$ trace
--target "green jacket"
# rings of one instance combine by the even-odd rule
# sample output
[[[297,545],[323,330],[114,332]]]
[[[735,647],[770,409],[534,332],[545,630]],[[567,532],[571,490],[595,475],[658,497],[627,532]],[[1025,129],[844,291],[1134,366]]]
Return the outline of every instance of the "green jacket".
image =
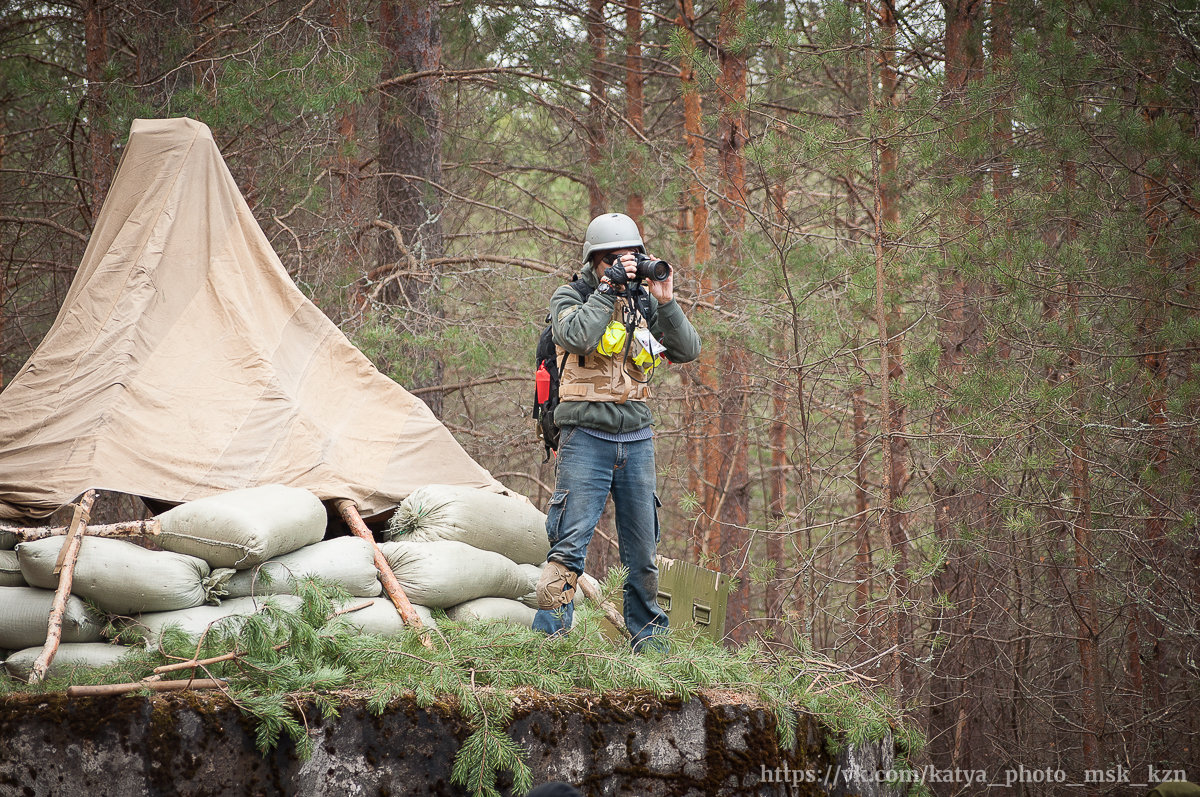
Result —
[[[554,342],[572,354],[586,354],[595,351],[612,316],[615,302],[613,296],[594,292],[583,303],[578,292],[567,284],[556,290],[551,298],[550,307]],[[623,404],[608,402],[569,401],[558,404],[553,418],[559,427],[581,426],[615,434],[640,430],[652,424],[653,417],[645,401],[629,401]],[[650,331],[666,348],[664,355],[671,363],[685,363],[698,359],[701,349],[700,337],[675,300],[660,306],[651,296],[654,322],[650,326]],[[584,267],[580,276],[594,287],[599,283],[591,267]]]

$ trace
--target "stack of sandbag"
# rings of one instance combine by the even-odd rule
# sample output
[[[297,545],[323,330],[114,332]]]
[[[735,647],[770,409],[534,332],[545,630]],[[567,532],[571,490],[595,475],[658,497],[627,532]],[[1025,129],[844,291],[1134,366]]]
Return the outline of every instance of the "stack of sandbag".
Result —
[[[308,490],[273,484],[218,494],[175,507],[159,516],[161,530],[156,542],[173,554],[198,558],[225,574],[218,594],[205,606],[203,601],[170,610],[143,612],[134,617],[131,624],[142,631],[152,646],[160,643],[164,629],[173,625],[194,639],[216,626],[235,631],[249,615],[259,611],[262,601],[248,596],[260,585],[262,594],[279,593],[278,607],[293,612],[300,604],[299,599],[286,593],[301,575],[322,575],[310,567],[297,576],[289,565],[267,565],[270,578],[256,580],[254,570],[277,557],[293,556],[302,549],[322,542],[327,519],[323,503]],[[340,562],[326,558],[328,563],[340,568]]]
[[[389,522],[388,535],[391,542],[380,544],[400,583],[413,601],[445,610],[448,618],[457,621],[496,621],[530,627],[537,607],[536,587],[550,547],[545,528],[546,516],[523,498],[467,487],[429,484],[417,489],[404,500]],[[582,578],[598,590],[598,583],[585,573]]]
[[[224,617],[241,618],[258,609],[257,602],[239,603],[221,600],[231,596],[231,581],[248,595],[256,584],[250,569],[294,554],[301,547],[318,544],[306,560],[269,564],[271,579],[263,578],[263,593],[287,592],[302,575],[326,576],[321,565],[310,564],[318,557],[353,594],[378,594],[378,583],[366,542],[356,541],[319,549],[327,520],[323,504],[308,490],[272,485],[220,494],[176,507],[160,516],[163,531],[157,540],[165,550],[151,550],[124,540],[85,536],[80,541],[64,625],[63,643],[99,641],[104,618],[89,611],[84,601],[124,623],[144,628],[153,643],[161,637],[162,628],[173,622],[195,637]],[[0,549],[0,617],[0,648],[19,650],[45,642],[48,616],[60,575],[55,573],[66,537],[54,536],[19,544],[14,551]],[[0,531],[0,546],[16,541],[12,534]],[[299,599],[280,602],[294,609]]]
[[[63,635],[64,644],[98,642],[105,618],[92,612],[89,605],[143,631],[149,645],[159,645],[166,627],[174,626],[195,639],[214,628],[236,629],[270,597],[281,611],[295,611],[301,603],[295,596],[301,578],[317,577],[370,604],[337,619],[359,633],[397,635],[404,629],[397,612],[382,592],[371,543],[353,536],[324,540],[327,519],[324,505],[309,490],[270,485],[220,494],[184,504],[160,515],[161,531],[155,541],[163,550],[153,550],[122,540],[85,536],[80,543]],[[396,512],[388,533],[393,540],[379,545],[425,625],[436,625],[428,607],[443,609],[456,621],[497,620],[529,627],[536,602],[534,591],[548,548],[544,515],[522,498],[470,488],[434,485],[415,490]],[[12,534],[0,535],[0,648],[20,652],[9,671],[24,669],[24,649],[42,645],[58,575],[54,572],[66,539],[59,535],[13,546]],[[63,664],[92,660],[103,663],[124,651],[75,648]]]
[[[161,515],[160,545],[173,552],[200,557],[215,567],[227,567],[235,570],[222,585],[223,594],[218,606],[201,606],[169,612],[142,613],[132,620],[151,644],[160,644],[165,628],[173,626],[192,638],[218,628],[234,632],[273,595],[276,608],[289,613],[299,609],[298,586],[303,578],[314,577],[343,588],[352,596],[374,598],[382,592],[371,543],[353,536],[323,540],[327,519],[324,505],[309,491],[274,485],[226,493],[184,504]],[[385,599],[371,610],[362,610],[355,615],[370,619],[366,633],[398,634],[403,626],[393,605]],[[426,608],[417,606],[418,613],[432,623]]]

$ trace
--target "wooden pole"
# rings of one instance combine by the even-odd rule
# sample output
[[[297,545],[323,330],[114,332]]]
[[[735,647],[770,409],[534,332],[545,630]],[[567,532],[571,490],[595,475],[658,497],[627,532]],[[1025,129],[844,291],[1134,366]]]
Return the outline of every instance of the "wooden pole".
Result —
[[[632,640],[632,635],[625,623],[622,616],[613,603],[603,599],[603,596],[589,580],[581,577],[578,581],[578,585],[584,596],[598,605],[602,610],[609,621],[628,638]]]
[[[405,625],[418,629],[423,628],[423,624],[397,579],[389,563],[376,544],[373,535],[363,520],[354,502],[347,499],[337,499],[334,503],[340,515],[347,524],[354,535],[366,540],[371,544],[375,565],[378,569],[384,590],[395,606]]]
[[[193,690],[221,688],[226,685],[225,681],[217,679],[191,679],[187,680],[161,681],[143,681],[119,684],[72,686],[67,689],[67,697],[106,696],[128,694],[142,689],[146,689],[157,692],[184,690]]]
[[[145,520],[127,521],[86,527],[77,532],[88,536],[109,537],[143,536],[148,537],[158,536],[161,529],[161,524],[157,517]],[[68,534],[71,526],[55,527],[13,527],[0,525],[0,531],[11,533],[21,542],[30,542],[54,536],[62,536]]]
[[[44,678],[57,652],[61,640],[63,619],[73,580],[73,574],[82,541],[82,530],[86,527],[96,496],[96,490],[88,490],[77,504],[55,572],[59,572],[59,581],[49,617],[46,641],[41,652],[34,664],[29,680],[30,685],[40,683]]]

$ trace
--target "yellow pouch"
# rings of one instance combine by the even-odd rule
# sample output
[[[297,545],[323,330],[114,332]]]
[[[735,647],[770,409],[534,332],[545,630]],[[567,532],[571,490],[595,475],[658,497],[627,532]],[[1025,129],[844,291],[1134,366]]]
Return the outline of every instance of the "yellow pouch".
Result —
[[[635,339],[631,348],[632,360],[644,373],[648,374],[661,363],[656,351],[662,351],[662,346],[651,336],[647,330],[639,329],[635,335]]]
[[[621,322],[613,320],[607,327],[597,348],[598,353],[607,356],[612,356],[620,352],[624,347],[627,335],[626,327]]]

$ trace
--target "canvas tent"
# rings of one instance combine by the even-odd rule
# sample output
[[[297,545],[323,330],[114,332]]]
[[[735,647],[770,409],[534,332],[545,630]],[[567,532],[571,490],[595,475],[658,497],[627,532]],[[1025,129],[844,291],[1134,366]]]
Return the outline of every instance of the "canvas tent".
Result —
[[[241,195],[206,126],[190,119],[135,120],[124,154],[74,280],[54,325],[24,367],[0,394],[0,518],[47,515],[91,488],[107,489],[177,504],[227,490],[273,483],[307,488],[323,499],[352,498],[366,517],[388,510],[419,485],[437,483],[504,489],[486,470],[471,459],[424,403],[383,375],[294,285]]]

